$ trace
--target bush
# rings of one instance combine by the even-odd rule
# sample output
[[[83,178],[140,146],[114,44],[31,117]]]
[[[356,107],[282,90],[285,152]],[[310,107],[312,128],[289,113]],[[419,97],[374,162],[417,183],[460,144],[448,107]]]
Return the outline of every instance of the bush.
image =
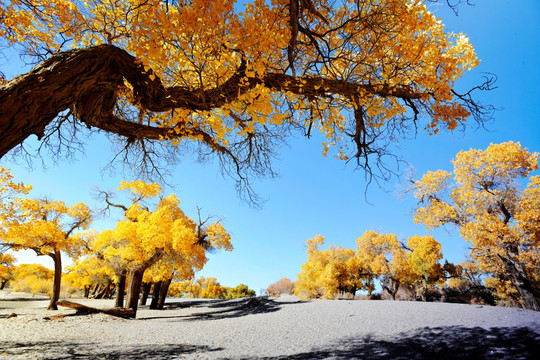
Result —
[[[266,289],[267,294],[274,297],[278,297],[282,294],[291,295],[295,292],[294,291],[295,286],[293,282],[286,277],[283,277],[278,281],[268,286],[267,291]]]
[[[50,296],[52,293],[52,288],[54,273],[55,272],[39,264],[22,264],[14,268],[13,277],[11,284],[11,291],[21,292],[46,294]]]
[[[228,288],[227,295],[227,299],[235,299],[248,297],[252,297],[256,296],[256,292],[253,290],[249,289],[247,285],[241,284],[234,288]]]

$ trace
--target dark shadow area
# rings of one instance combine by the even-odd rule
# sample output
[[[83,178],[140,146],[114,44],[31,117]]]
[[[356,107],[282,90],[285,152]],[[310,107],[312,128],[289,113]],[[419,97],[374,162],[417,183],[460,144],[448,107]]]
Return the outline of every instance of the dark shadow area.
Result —
[[[206,307],[213,303],[223,302],[227,302],[229,300],[224,300],[220,299],[208,301],[209,300],[194,299],[193,300],[176,302],[166,302],[164,308],[164,310],[180,309],[184,308],[197,307]]]
[[[427,327],[411,333],[404,334],[392,340],[369,337],[344,339],[330,347],[292,355],[272,357],[261,357],[257,359],[264,360],[289,359],[293,360],[316,359],[402,359],[434,359],[438,360],[451,359],[503,359],[507,360],[530,359],[540,359],[540,334],[526,327],[516,328],[497,328],[485,329],[481,328],[447,327],[431,328]]]
[[[0,302],[26,302],[45,301],[50,301],[50,298],[28,298],[22,297],[20,298],[4,298],[0,299]]]
[[[189,306],[182,307],[195,307],[211,309],[212,310],[183,316],[170,317],[166,316],[147,317],[140,320],[165,319],[181,318],[185,321],[190,321],[213,320],[235,318],[256,314],[263,314],[278,311],[284,306],[302,303],[302,301],[287,302],[277,301],[271,299],[267,297],[254,297],[250,298],[227,300],[222,300],[207,302],[198,302]],[[182,302],[184,305],[186,302]]]
[[[181,356],[193,354],[200,356],[209,352],[224,350],[221,348],[211,348],[207,346],[186,345],[178,344],[153,344],[130,346],[119,344],[117,346],[104,348],[96,348],[96,344],[90,343],[83,343],[56,341],[48,342],[4,342],[0,343],[0,356],[6,356],[6,358],[17,356],[25,356],[25,358],[40,359],[153,359],[160,360],[177,359]]]

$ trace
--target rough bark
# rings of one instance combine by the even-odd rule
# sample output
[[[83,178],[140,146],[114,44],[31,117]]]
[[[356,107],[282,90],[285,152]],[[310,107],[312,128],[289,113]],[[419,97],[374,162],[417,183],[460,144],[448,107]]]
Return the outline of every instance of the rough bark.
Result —
[[[383,289],[387,291],[387,293],[391,296],[393,300],[396,300],[397,293],[399,289],[399,283],[392,283],[392,285],[388,284],[384,284],[382,285]]]
[[[92,292],[91,297],[94,298],[96,297],[96,294],[98,294],[100,287],[100,285],[98,284],[96,284]]]
[[[147,283],[143,283],[142,286],[141,298],[139,303],[139,307],[140,306],[146,305],[148,297],[152,284],[151,282]]]
[[[159,294],[157,305],[157,309],[159,310],[163,310],[168,291],[169,288],[172,281],[172,277],[171,279],[164,280],[161,285],[161,288]]]
[[[161,128],[128,121],[113,115],[119,90],[124,86],[124,80],[131,84],[135,100],[145,111],[164,112],[176,108],[198,111],[218,108],[256,87],[261,85],[278,92],[290,92],[311,97],[328,97],[328,93],[350,98],[359,92],[368,93],[374,96],[393,97],[407,100],[420,99],[422,95],[407,85],[396,86],[364,84],[318,77],[303,78],[279,73],[269,73],[261,78],[250,78],[244,82],[246,65],[243,61],[232,76],[222,84],[213,88],[192,90],[180,86],[165,88],[151,70],[145,72],[143,64],[124,50],[107,44],[88,48],[71,50],[53,55],[30,71],[13,79],[0,87],[0,158],[34,133],[41,140],[46,133],[46,128],[61,112],[69,111],[80,121],[89,127],[93,127],[132,139],[145,139],[182,138],[189,134],[195,134],[216,151],[229,152],[226,148],[220,147],[209,134],[186,123],[178,123],[172,128]]]
[[[144,274],[145,268],[141,267],[137,267],[129,272],[129,279],[127,296],[126,303],[126,307],[133,310],[133,317],[137,316],[136,315],[138,304],[140,292],[142,281]]]
[[[115,303],[115,307],[123,307],[124,301],[126,282],[127,274],[127,270],[124,269],[119,271],[116,273],[118,281],[117,286],[117,291]]]
[[[95,297],[97,299],[101,299],[106,298],[106,296],[109,290],[112,283],[112,280],[108,279],[107,284],[102,288],[100,290]]]
[[[507,275],[514,286],[517,290],[523,300],[525,309],[540,311],[540,305],[534,294],[533,286],[525,269],[521,263],[515,259],[516,258],[507,252],[508,256],[499,256],[505,267]]]
[[[103,309],[99,309],[80,304],[64,300],[62,300],[57,302],[57,305],[70,308],[76,310],[76,313],[72,315],[85,315],[97,313],[103,313],[114,316],[118,317],[127,318],[133,318],[134,316],[132,309],[119,308]]]
[[[87,298],[89,297],[90,291],[90,286],[85,286],[84,289],[84,297]]]
[[[162,284],[162,281],[159,281],[154,283],[152,297],[151,303],[149,308],[152,309],[157,309],[157,306],[160,292]]]
[[[116,286],[111,282],[106,291],[104,297],[106,299],[112,299],[113,296],[116,288]]]
[[[53,289],[53,293],[48,306],[47,310],[57,310],[57,303],[59,299],[61,288],[62,264],[61,259],[61,255],[60,251],[55,251],[50,254],[54,262],[54,274]]]

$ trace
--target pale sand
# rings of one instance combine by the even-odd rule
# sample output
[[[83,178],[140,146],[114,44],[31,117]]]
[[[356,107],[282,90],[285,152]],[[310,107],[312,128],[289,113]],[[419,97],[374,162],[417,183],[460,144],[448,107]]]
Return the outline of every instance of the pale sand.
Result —
[[[74,310],[63,308],[58,311],[47,311],[48,298],[0,290],[0,359],[267,359],[534,359],[540,359],[540,312],[509,308],[455,304],[387,301],[352,301],[344,300],[301,302],[297,297],[259,298],[232,300],[169,299],[170,308],[162,311],[150,310],[145,306],[140,308],[135,320],[121,319],[102,314],[68,317],[58,320],[46,320],[51,315],[74,313]],[[95,307],[112,307],[113,300],[68,299]],[[7,318],[10,313],[16,313],[17,317]]]

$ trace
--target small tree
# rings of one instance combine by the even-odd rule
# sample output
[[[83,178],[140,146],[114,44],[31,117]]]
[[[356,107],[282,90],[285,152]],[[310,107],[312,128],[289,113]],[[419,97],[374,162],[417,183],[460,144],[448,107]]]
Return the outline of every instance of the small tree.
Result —
[[[500,144],[492,144],[485,150],[477,150],[461,151],[452,162],[454,166],[454,174],[441,170],[426,173],[421,180],[415,182],[416,189],[415,196],[421,201],[415,216],[415,222],[425,224],[428,230],[446,224],[453,224],[458,226],[463,237],[472,245],[471,256],[482,271],[493,274],[494,278],[510,282],[519,294],[525,308],[540,311],[537,282],[540,259],[538,252],[540,248],[539,226],[540,212],[540,176],[531,176],[526,190],[520,191],[519,182],[526,178],[531,172],[538,169],[538,153],[532,153],[514,141]]]
[[[395,301],[396,296],[401,284],[405,283],[406,279],[407,264],[405,255],[405,251],[398,242],[396,235],[392,234],[382,234],[371,231],[366,231],[362,237],[356,240],[357,246],[356,254],[359,260],[362,265],[361,269],[372,276],[377,277],[383,289],[387,291]]]
[[[303,264],[295,286],[295,294],[299,296],[308,298],[315,297],[324,297],[332,300],[337,294],[350,293],[353,297],[357,290],[363,288],[372,289],[372,276],[367,276],[368,281],[366,284],[363,271],[359,269],[359,265],[356,259],[354,250],[331,246],[326,250],[319,250],[319,247],[324,244],[324,237],[318,234],[315,238],[307,240],[307,252],[308,258],[307,262]]]
[[[443,265],[439,262],[442,258],[441,245],[432,237],[428,235],[424,236],[416,235],[408,238],[407,245],[409,251],[405,254],[407,266],[407,272],[405,278],[407,282],[415,288],[421,297],[422,301],[426,301],[428,291],[434,286],[444,284],[446,280]]]
[[[84,241],[84,235],[73,231],[80,229],[87,229],[92,220],[91,211],[85,204],[81,203],[68,207],[64,202],[45,199],[27,199],[17,198],[13,203],[16,210],[15,218],[6,221],[2,224],[5,229],[3,240],[7,246],[15,250],[27,249],[32,250],[39,256],[46,255],[52,258],[54,263],[54,280],[52,296],[48,309],[56,311],[61,288],[62,264],[61,254],[64,253],[73,258],[78,257],[82,252]]]

